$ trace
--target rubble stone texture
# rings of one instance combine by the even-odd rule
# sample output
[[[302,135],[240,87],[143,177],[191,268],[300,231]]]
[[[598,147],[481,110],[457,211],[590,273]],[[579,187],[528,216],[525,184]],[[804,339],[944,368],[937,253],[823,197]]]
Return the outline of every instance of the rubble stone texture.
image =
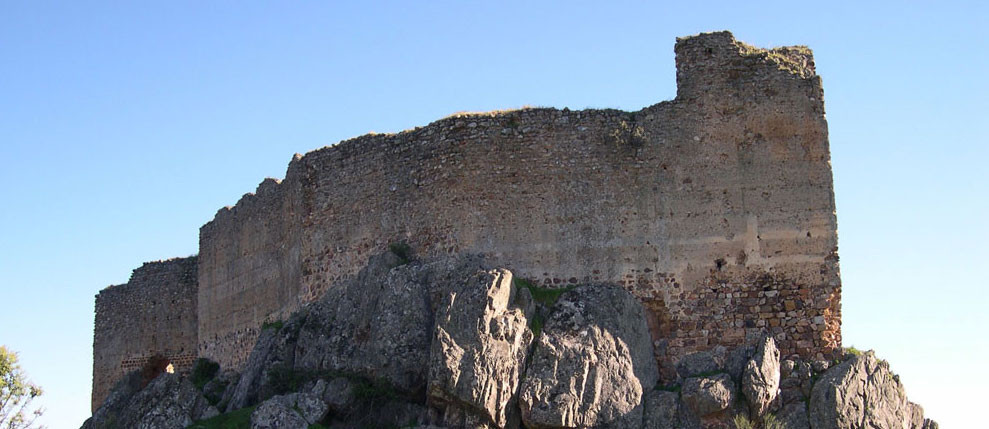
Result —
[[[581,284],[618,284],[634,294],[646,309],[646,322],[656,347],[655,360],[665,377],[676,378],[673,362],[689,353],[742,344],[748,335],[768,330],[784,356],[828,359],[840,345],[840,295],[834,198],[821,82],[809,50],[801,47],[760,50],[739,42],[729,33],[720,31],[676,40],[677,98],[632,112],[538,108],[503,112],[453,115],[423,127],[394,134],[369,134],[292,158],[283,181],[268,179],[201,228],[196,290],[185,295],[196,309],[195,328],[185,325],[190,319],[163,319],[167,325],[125,341],[147,342],[180,331],[197,343],[193,354],[219,362],[224,369],[243,370],[263,323],[283,319],[356,275],[371,257],[397,242],[405,242],[426,260],[451,255],[479,254],[495,265],[547,288]],[[117,350],[124,339],[94,343],[94,355],[107,357],[94,366],[94,386],[109,385],[120,376]],[[127,336],[131,333],[101,328],[109,314],[130,312],[142,303],[122,301],[97,314],[97,335]],[[134,322],[155,321],[155,316],[137,314]]]

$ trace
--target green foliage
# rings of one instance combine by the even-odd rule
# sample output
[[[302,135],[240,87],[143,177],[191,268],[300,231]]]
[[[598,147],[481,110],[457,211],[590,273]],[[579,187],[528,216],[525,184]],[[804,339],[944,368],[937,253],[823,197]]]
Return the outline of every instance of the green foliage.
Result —
[[[396,399],[399,395],[392,386],[382,383],[377,383],[372,381],[356,379],[353,388],[354,395],[357,400],[372,403]]]
[[[532,317],[529,322],[530,328],[534,336],[534,338],[538,338],[544,325],[545,321],[543,315],[537,311]]]
[[[256,408],[256,406],[244,408],[223,414],[207,419],[197,421],[188,427],[188,429],[244,429],[250,427],[250,416]]]
[[[783,423],[775,418],[777,417],[771,413],[770,413],[764,416],[762,424],[762,429],[785,429]]]
[[[191,372],[191,380],[198,390],[202,390],[205,385],[215,377],[220,367],[218,363],[205,358],[199,358],[196,361]]]
[[[280,320],[275,320],[273,321],[267,321],[262,324],[262,330],[272,329],[279,330],[284,326],[284,322]]]
[[[846,355],[848,354],[856,356],[860,356],[860,355],[864,354],[864,352],[858,349],[853,346],[850,346],[843,349]]]
[[[314,377],[310,372],[303,370],[299,370],[282,364],[271,366],[268,371],[268,386],[275,395],[285,394],[297,391],[302,385]]]
[[[528,280],[519,278],[514,278],[513,280],[516,286],[528,289],[534,300],[548,307],[552,307],[562,294],[571,290],[575,287],[571,286],[567,286],[562,288],[546,288],[538,286]]]
[[[660,391],[664,391],[678,393],[682,390],[682,386],[676,383],[672,383],[664,385],[662,384],[657,384],[654,389]]]
[[[29,412],[30,403],[36,398],[42,395],[43,391],[40,387],[29,382],[26,374],[20,367],[17,354],[10,350],[5,346],[0,345],[0,428],[11,429],[31,428],[37,418],[43,414],[44,410],[40,407]]]
[[[748,417],[741,414],[738,414],[732,419],[736,429],[754,429],[755,427],[751,421]]]
[[[403,242],[394,242],[389,245],[389,250],[401,260],[398,266],[408,264],[411,260],[412,254],[411,247],[407,243]]]
[[[765,429],[785,429],[783,423],[776,419],[776,417],[771,413],[764,415],[760,425],[752,421],[746,416],[741,414],[736,415],[733,420],[736,429],[754,429],[758,428]]]

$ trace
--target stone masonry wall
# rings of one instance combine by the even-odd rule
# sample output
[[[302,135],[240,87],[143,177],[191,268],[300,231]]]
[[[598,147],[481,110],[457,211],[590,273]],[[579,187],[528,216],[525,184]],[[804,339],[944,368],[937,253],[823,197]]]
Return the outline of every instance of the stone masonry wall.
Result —
[[[370,255],[385,250],[391,242],[405,241],[424,259],[456,253],[477,253],[523,277],[552,288],[587,282],[618,282],[642,299],[649,311],[660,366],[667,371],[676,356],[721,345],[735,345],[762,329],[773,333],[783,353],[825,357],[840,346],[840,297],[835,210],[822,88],[809,50],[801,47],[760,50],[737,42],[728,32],[706,34],[676,41],[678,98],[637,111],[529,109],[506,112],[456,115],[404,133],[366,135],[292,159],[284,181],[265,180],[254,195],[246,195],[235,207],[223,209],[200,232],[199,353],[235,369],[243,363],[263,321],[282,318],[362,267]]]
[[[178,372],[189,371],[197,356],[197,257],[189,257],[146,263],[134,271],[128,283],[106,288],[96,295],[94,341],[92,404],[93,412],[102,403],[115,383],[126,373],[141,368],[156,354],[166,357]]]

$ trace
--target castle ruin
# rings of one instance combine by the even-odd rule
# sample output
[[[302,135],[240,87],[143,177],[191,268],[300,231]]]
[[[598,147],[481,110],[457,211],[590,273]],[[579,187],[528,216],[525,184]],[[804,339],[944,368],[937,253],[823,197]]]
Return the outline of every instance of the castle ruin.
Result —
[[[421,259],[437,258],[453,254],[477,254],[525,279],[549,288],[585,283],[615,283],[635,294],[646,307],[659,365],[666,365],[687,353],[743,343],[748,333],[770,332],[785,356],[828,357],[841,346],[840,289],[834,197],[822,88],[810,51],[800,46],[761,50],[736,41],[730,33],[720,32],[679,39],[676,44],[677,98],[635,112],[536,108],[494,113],[458,114],[400,134],[369,134],[293,158],[283,181],[268,179],[200,229],[199,256],[144,264],[125,285],[112,286],[97,294],[94,342],[93,409],[103,401],[114,381],[158,354],[183,371],[197,356],[211,359],[235,370],[245,363],[263,323],[282,319],[318,297],[338,281],[358,273],[370,257],[396,242],[407,243]]]

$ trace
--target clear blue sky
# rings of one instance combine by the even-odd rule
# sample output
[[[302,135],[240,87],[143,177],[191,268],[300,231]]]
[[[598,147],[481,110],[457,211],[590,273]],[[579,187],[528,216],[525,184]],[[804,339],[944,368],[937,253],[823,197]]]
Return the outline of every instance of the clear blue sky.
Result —
[[[948,427],[973,427],[984,412],[985,356],[989,355],[989,296],[983,268],[989,259],[989,144],[989,8],[980,2],[862,4],[855,2],[704,3],[606,2],[422,2],[347,5],[318,2],[110,2],[0,2],[0,330],[0,342],[20,352],[23,367],[45,388],[46,422],[53,428],[78,427],[89,412],[94,295],[105,286],[125,282],[132,269],[147,261],[197,253],[198,228],[268,176],[282,177],[291,156],[371,131],[394,133],[457,112],[536,106],[638,109],[675,96],[673,44],[675,37],[728,28],[741,40],[763,47],[805,43],[813,49],[825,87],[838,211],[845,345],[876,349],[902,377],[910,397]]]

